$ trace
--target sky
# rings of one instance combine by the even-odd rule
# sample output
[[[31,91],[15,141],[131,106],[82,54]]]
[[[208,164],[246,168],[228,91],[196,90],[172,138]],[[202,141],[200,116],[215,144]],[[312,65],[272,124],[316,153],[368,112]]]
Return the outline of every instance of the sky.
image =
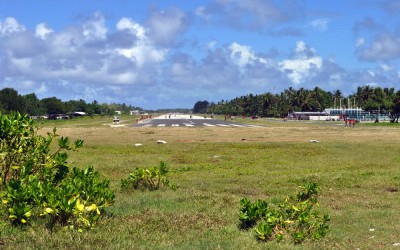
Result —
[[[327,91],[341,90],[344,95],[353,94],[358,86],[389,87],[400,88],[400,0],[394,0],[170,0],[68,0],[63,1],[45,0],[0,0],[0,89],[13,88],[23,95],[33,93],[40,99],[54,96],[64,101],[84,99],[88,104],[95,100],[99,103],[123,103],[146,109],[177,108],[192,108],[197,101],[220,102],[249,94],[278,93],[290,87],[311,89],[319,87]]]

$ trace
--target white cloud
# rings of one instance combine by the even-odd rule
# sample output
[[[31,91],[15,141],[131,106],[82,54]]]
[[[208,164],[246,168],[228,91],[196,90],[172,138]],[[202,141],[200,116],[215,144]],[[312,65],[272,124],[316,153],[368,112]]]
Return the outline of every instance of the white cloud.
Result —
[[[295,50],[295,56],[291,59],[282,60],[279,64],[281,71],[286,72],[288,76],[294,84],[300,84],[305,78],[310,77],[313,70],[322,68],[322,61],[323,61],[321,57],[315,55],[315,49],[307,47],[307,45],[302,41],[298,41]]]
[[[314,29],[322,32],[327,30],[329,21],[328,19],[316,19],[311,22],[311,25]]]
[[[385,32],[380,34],[373,38],[372,42],[368,45],[362,46],[364,47],[359,46],[357,51],[360,59],[368,61],[389,60],[395,60],[400,58],[400,36],[395,35],[390,33]]]
[[[384,71],[387,72],[394,70],[396,68],[392,65],[390,65],[388,64],[383,63],[378,66]]]
[[[128,30],[134,34],[138,39],[147,39],[146,32],[145,28],[131,19],[129,18],[121,18],[116,25],[117,30]]]
[[[189,24],[189,20],[185,13],[179,9],[174,8],[174,9],[165,10],[161,11],[154,11],[146,23],[149,30],[149,37],[158,45],[170,47],[175,45],[180,35],[184,33],[187,29]]]
[[[39,94],[39,95],[47,93],[48,90],[45,84],[46,83],[41,83],[39,87],[35,90],[35,93]]]
[[[107,29],[105,25],[105,20],[104,16],[100,13],[95,13],[94,17],[90,20],[83,24],[83,35],[89,40],[95,40],[99,39],[102,40],[106,38],[107,34]]]
[[[23,74],[29,73],[33,67],[33,62],[32,58],[10,58],[10,62],[17,71],[18,73]]]
[[[248,93],[262,93],[274,90],[279,91],[290,86],[309,88],[317,86],[327,90],[347,88],[366,83],[380,83],[383,87],[400,81],[400,74],[396,69],[396,64],[384,61],[375,69],[354,71],[342,69],[333,59],[323,59],[315,49],[302,41],[297,42],[290,54],[271,47],[269,52],[259,51],[252,45],[241,42],[226,42],[226,40],[216,40],[212,36],[182,40],[190,22],[190,16],[180,10],[170,9],[165,11],[153,11],[145,22],[141,23],[129,17],[123,17],[115,21],[114,25],[106,26],[105,18],[99,12],[84,22],[57,30],[44,23],[40,23],[30,30],[11,17],[0,21],[0,86],[10,86],[28,93],[36,92],[40,98],[54,96],[70,99],[83,98],[89,101],[96,99],[101,102],[122,102],[151,107],[164,107],[182,101],[182,105],[189,107],[197,100],[206,99],[213,101],[236,97]],[[396,59],[397,51],[393,44],[399,44],[397,33],[371,37],[364,34],[359,35],[357,51],[360,57],[373,59],[386,58]],[[246,9],[247,13],[256,13],[256,6],[265,6],[273,2],[250,0],[247,7],[243,3],[236,0],[221,1],[218,6],[230,8],[234,7]],[[205,15],[212,15],[207,7],[200,12]],[[229,8],[229,13],[233,15],[234,11]],[[256,17],[252,21],[261,20]],[[197,50],[191,50],[193,45]]]
[[[13,17],[6,17],[3,22],[0,22],[0,32],[3,36],[7,35],[11,35],[13,33],[20,32],[24,32],[26,29],[23,25],[19,24],[17,20]]]
[[[29,82],[33,92],[41,88],[41,93],[59,88],[66,88],[61,93],[67,94],[77,88],[67,89],[76,83],[95,89],[102,88],[101,92],[106,90],[102,86],[123,85],[154,84],[158,74],[159,64],[165,60],[167,50],[156,48],[152,40],[147,37],[145,28],[132,20],[127,18],[122,18],[116,25],[115,32],[106,29],[104,17],[97,12],[93,18],[85,22],[80,26],[72,26],[60,31],[53,30],[43,23],[38,23],[33,31],[28,31],[14,18],[8,18],[1,22],[1,34],[3,38],[0,54],[3,55],[0,62],[2,66],[0,80],[8,78],[7,84],[23,86],[19,76],[23,76]],[[114,41],[122,36],[131,41],[120,43]],[[40,86],[40,82],[46,84]],[[15,83],[11,84],[12,79]]]
[[[271,66],[275,63],[270,62],[272,61],[264,57],[262,57],[258,55],[252,50],[250,46],[242,45],[235,42],[229,46],[230,51],[231,51],[230,55],[230,59],[237,65],[241,68],[242,68],[249,65],[249,64],[253,64],[258,63],[265,64],[266,68],[267,66]]]
[[[254,56],[253,50],[252,52],[249,46],[247,46],[241,45],[235,42],[229,46],[229,48],[231,51],[230,57],[233,62],[235,63],[240,67],[242,67],[246,65],[247,64],[252,63],[252,61],[256,59],[255,54]]]
[[[43,23],[39,23],[41,24],[36,25],[35,33],[36,37],[38,37],[44,40],[49,35],[54,32],[52,29],[47,26],[47,24]]]
[[[123,18],[116,24],[117,30],[128,30],[135,35],[137,39],[136,43],[132,46],[128,48],[116,48],[115,51],[124,56],[136,62],[140,66],[150,63],[159,63],[165,60],[165,57],[168,51],[169,50],[163,49],[158,49],[154,46],[154,42],[147,37],[147,31],[144,27],[139,24],[128,18]]]

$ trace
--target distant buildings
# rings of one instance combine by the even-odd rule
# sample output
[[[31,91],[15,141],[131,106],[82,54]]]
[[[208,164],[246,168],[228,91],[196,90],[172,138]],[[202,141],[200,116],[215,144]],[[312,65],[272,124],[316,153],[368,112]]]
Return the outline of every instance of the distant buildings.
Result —
[[[288,119],[295,120],[310,120],[333,121],[337,121],[346,119],[355,119],[359,121],[375,121],[376,119],[385,121],[386,120],[390,120],[389,116],[380,112],[379,110],[371,112],[362,110],[361,108],[328,108],[321,112],[293,112],[288,114]]]
[[[130,113],[130,115],[139,115],[140,114],[139,110],[131,110]]]

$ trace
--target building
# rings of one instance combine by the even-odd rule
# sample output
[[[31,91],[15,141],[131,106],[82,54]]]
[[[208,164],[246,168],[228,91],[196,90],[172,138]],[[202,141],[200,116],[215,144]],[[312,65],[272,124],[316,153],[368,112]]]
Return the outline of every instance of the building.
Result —
[[[139,110],[131,110],[130,113],[130,115],[139,115],[140,114]]]
[[[321,112],[293,112],[288,114],[288,119],[295,120],[310,120],[333,121],[337,121],[346,119],[354,119],[360,121],[374,121],[377,119],[381,121],[391,120],[387,114],[383,114],[378,110],[373,112],[365,111],[358,107],[356,108],[328,108]]]
[[[340,120],[340,117],[337,115],[332,115],[324,110],[325,111],[319,112],[293,112],[288,114],[288,119],[291,120],[314,120],[329,121],[333,121]]]

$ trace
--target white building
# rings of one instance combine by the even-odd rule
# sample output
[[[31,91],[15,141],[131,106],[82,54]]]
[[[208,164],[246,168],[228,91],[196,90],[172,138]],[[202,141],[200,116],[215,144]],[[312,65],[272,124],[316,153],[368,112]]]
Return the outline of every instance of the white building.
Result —
[[[139,110],[131,110],[130,113],[130,115],[139,115],[139,113],[140,115]]]

